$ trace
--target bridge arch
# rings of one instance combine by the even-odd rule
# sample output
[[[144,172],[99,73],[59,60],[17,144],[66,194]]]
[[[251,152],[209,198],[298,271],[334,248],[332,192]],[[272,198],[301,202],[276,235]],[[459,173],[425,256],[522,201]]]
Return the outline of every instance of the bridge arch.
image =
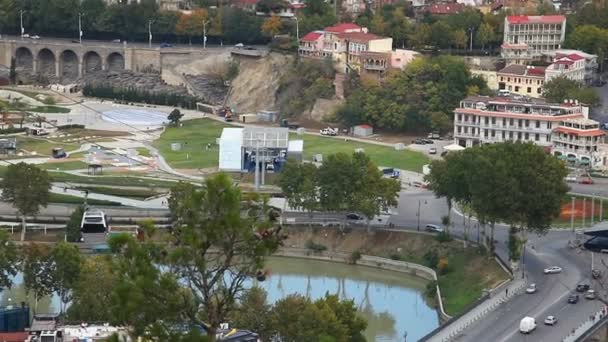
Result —
[[[56,59],[55,55],[51,50],[47,48],[43,48],[38,52],[37,59],[38,63],[37,64],[37,71],[41,74],[47,76],[57,76],[56,63]]]
[[[95,51],[89,51],[84,54],[83,59],[83,74],[86,74],[102,70],[103,68],[103,62],[101,56]]]
[[[59,62],[60,71],[59,73],[62,79],[72,80],[76,80],[79,76],[79,59],[77,54],[73,50],[67,49],[62,52],[60,56],[60,64]]]
[[[121,53],[115,52],[113,52],[109,54],[107,58],[107,62],[108,70],[113,71],[120,71],[125,69],[125,61],[124,57]]]
[[[18,47],[15,52],[15,63],[16,68],[21,68],[25,70],[34,71],[34,57],[32,52],[29,48],[25,47]]]

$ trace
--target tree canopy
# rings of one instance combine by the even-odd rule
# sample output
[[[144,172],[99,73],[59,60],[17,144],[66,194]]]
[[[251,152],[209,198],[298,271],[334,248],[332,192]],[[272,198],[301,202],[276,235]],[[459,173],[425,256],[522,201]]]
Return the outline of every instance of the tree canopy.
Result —
[[[544,84],[543,89],[543,95],[549,102],[561,103],[565,100],[576,100],[592,107],[600,106],[601,100],[595,89],[581,85],[580,83],[562,76],[554,78]]]

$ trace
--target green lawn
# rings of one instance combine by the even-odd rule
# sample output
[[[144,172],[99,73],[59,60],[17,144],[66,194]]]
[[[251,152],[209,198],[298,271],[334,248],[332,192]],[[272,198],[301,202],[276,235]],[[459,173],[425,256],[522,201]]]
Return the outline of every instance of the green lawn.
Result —
[[[29,109],[30,111],[40,113],[70,113],[71,109],[63,107],[53,106],[48,105],[46,106],[40,106]]]
[[[85,199],[75,196],[63,194],[51,193],[49,200],[50,203],[59,203],[78,204],[82,204]],[[120,206],[121,204],[117,202],[93,199],[88,199],[86,203],[93,205],[101,205],[116,206]]]
[[[40,155],[44,155],[48,156],[52,154],[52,149],[56,147],[65,148],[63,149],[67,151],[76,149],[80,146],[78,144],[57,142],[53,142],[42,138],[36,138],[24,136],[17,136],[17,150],[24,150],[30,152],[35,152]]]
[[[61,171],[66,170],[74,170],[87,169],[87,164],[81,161],[77,161],[71,160],[73,161],[57,162],[42,164],[36,165],[40,168],[48,170],[59,170]]]
[[[143,199],[158,195],[161,193],[152,189],[144,188],[133,189],[131,188],[115,188],[111,187],[91,186],[84,187],[78,187],[76,188],[83,191],[87,190],[91,193],[95,193],[109,195],[136,199],[143,200]]]
[[[222,128],[231,126],[209,119],[198,119],[184,122],[184,127],[168,127],[159,139],[155,141],[154,145],[173,168],[191,169],[214,167],[218,165],[218,150],[215,144],[216,138],[220,137]],[[408,150],[398,151],[391,147],[365,143],[308,135],[303,135],[305,159],[311,160],[314,154],[321,154],[326,155],[339,152],[353,153],[356,148],[363,148],[373,161],[380,166],[393,167],[406,170],[421,172],[423,165],[429,163],[429,159],[421,153]],[[182,149],[178,151],[171,151],[171,143],[182,143]],[[206,143],[211,143],[213,147],[210,151],[205,151]],[[303,137],[292,134],[290,139],[298,139]]]
[[[138,147],[140,148],[136,148],[136,150],[140,156],[147,157],[151,157],[151,155],[150,150],[144,147]]]
[[[96,177],[79,176],[62,172],[53,172],[52,170],[50,174],[54,182],[68,182],[84,184],[119,186],[135,186],[150,187],[169,188],[175,185],[176,182],[141,178],[128,176],[124,177],[114,176],[94,176]]]

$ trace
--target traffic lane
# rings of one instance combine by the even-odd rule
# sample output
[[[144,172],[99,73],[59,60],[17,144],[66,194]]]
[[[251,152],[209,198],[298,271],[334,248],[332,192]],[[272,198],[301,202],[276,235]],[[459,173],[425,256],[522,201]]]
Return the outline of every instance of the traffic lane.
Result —
[[[594,184],[589,184],[569,183],[571,193],[590,195],[594,195],[604,197],[608,197],[608,179],[595,177],[594,179]]]

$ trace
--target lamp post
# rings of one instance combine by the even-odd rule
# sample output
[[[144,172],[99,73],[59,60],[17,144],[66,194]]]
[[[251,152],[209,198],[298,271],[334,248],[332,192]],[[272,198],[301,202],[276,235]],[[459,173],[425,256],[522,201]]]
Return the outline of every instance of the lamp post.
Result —
[[[23,15],[24,11],[22,10],[20,10],[20,20],[21,36],[22,41],[23,40],[24,32],[25,34],[23,23]]]
[[[82,38],[83,34],[82,27],[82,21],[81,19],[83,14],[80,11],[78,14],[78,18],[79,36],[79,43],[82,44]]]
[[[203,20],[203,48],[206,49],[206,43],[207,39],[206,32],[206,26],[209,22],[209,20]]]
[[[148,23],[149,42],[149,48],[152,48],[152,35],[151,26],[153,22],[153,20],[149,20]]]
[[[298,43],[299,41],[299,21],[297,17],[294,17],[294,18],[296,22],[296,36]]]
[[[471,27],[468,29],[470,33],[470,51],[472,51],[473,45],[473,37],[474,27]]]

